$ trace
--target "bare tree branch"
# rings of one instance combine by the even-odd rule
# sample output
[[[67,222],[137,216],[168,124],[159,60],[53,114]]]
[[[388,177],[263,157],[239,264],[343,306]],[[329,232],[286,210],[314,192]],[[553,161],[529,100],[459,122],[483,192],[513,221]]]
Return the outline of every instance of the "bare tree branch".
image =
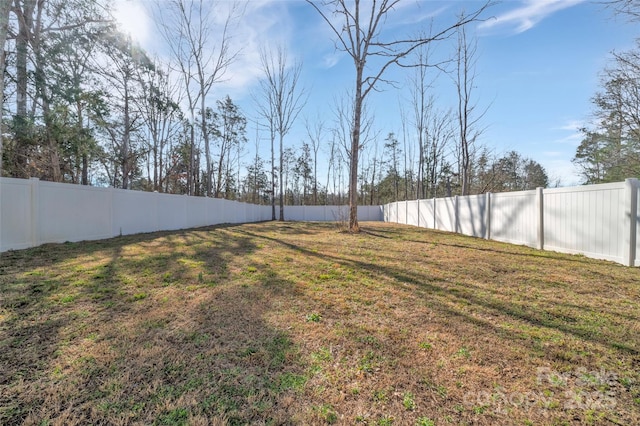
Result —
[[[393,39],[386,39],[381,36],[382,27],[389,15],[400,2],[400,0],[374,0],[365,2],[360,0],[324,0],[320,1],[304,0],[317,11],[336,36],[336,47],[348,53],[354,62],[355,72],[355,89],[353,95],[353,122],[351,136],[349,190],[349,206],[350,210],[349,229],[353,232],[359,232],[357,216],[358,190],[358,154],[361,146],[360,139],[362,128],[362,116],[363,102],[372,91],[377,90],[380,83],[392,83],[382,77],[392,66],[408,66],[403,62],[410,54],[421,46],[446,39],[458,28],[478,20],[484,11],[492,4],[489,0],[471,14],[461,15],[453,24],[446,26],[427,37],[416,37]],[[342,16],[342,27],[334,23],[330,16]],[[368,64],[368,59],[381,58],[382,63]]]
[[[307,95],[304,89],[299,86],[299,81],[302,69],[302,62],[296,62],[292,65],[288,64],[287,54],[283,46],[278,46],[275,51],[268,52],[263,48],[260,53],[263,75],[261,82],[262,101],[258,102],[260,114],[267,120],[271,132],[272,148],[272,159],[273,157],[273,144],[276,133],[279,137],[280,164],[279,171],[279,220],[284,221],[284,184],[283,180],[284,160],[284,138],[290,130],[307,101]],[[272,176],[274,175],[272,163]]]

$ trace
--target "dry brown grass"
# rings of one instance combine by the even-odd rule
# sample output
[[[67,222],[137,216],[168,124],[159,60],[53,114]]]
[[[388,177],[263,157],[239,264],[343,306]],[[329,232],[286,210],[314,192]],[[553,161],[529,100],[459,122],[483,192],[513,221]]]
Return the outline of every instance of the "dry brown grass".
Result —
[[[640,276],[638,270],[598,261],[415,228],[367,222],[358,236],[338,232],[332,224],[264,223],[132,236],[103,241],[57,245],[1,254],[0,275],[0,423],[39,425],[108,424],[367,424],[371,425],[516,424],[640,424]]]

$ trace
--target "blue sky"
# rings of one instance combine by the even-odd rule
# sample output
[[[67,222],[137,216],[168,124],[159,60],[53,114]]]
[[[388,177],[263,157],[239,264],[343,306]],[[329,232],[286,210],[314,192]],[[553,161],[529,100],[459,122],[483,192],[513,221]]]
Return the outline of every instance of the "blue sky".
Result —
[[[479,141],[498,155],[513,149],[541,163],[553,179],[560,179],[563,186],[579,183],[579,179],[571,160],[581,139],[577,129],[588,124],[592,109],[590,100],[599,87],[599,77],[613,50],[620,51],[631,48],[640,33],[638,25],[616,16],[600,3],[577,0],[510,0],[493,5],[485,15],[487,21],[469,26],[469,34],[477,36],[478,52],[475,95],[479,108],[488,108],[481,125],[486,128]],[[228,80],[214,88],[210,103],[229,94],[249,118],[255,116],[251,93],[257,89],[260,75],[258,48],[281,43],[286,46],[290,57],[303,61],[302,81],[310,98],[301,116],[311,119],[320,115],[330,127],[334,118],[333,105],[353,84],[353,64],[347,56],[335,49],[331,31],[315,11],[302,0],[251,0],[235,31],[234,39],[235,47],[242,50],[238,60],[228,72]],[[462,10],[471,11],[483,4],[477,1],[427,1],[405,0],[386,23],[386,34],[390,37],[412,34],[431,24],[436,28],[446,25]],[[398,87],[380,86],[381,92],[371,94],[369,107],[375,118],[375,127],[382,140],[390,132],[401,133],[400,105],[408,99],[407,70],[394,69],[386,76],[397,82]],[[119,21],[148,51],[163,56],[165,51],[155,29],[148,2],[140,0],[119,0]],[[441,74],[436,80],[433,88],[439,107],[444,109],[455,106],[451,78]],[[298,146],[306,136],[302,117],[285,141],[288,146]],[[431,46],[435,55],[450,55],[454,39]],[[255,132],[252,128],[248,134],[251,140]]]

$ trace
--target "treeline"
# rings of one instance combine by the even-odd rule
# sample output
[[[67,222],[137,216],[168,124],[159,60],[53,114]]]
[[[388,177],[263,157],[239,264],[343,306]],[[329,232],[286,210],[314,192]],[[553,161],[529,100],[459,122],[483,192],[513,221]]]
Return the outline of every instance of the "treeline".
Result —
[[[636,41],[636,47],[626,52],[614,53],[609,66],[601,74],[601,89],[592,99],[594,110],[594,125],[581,129],[583,136],[573,161],[579,168],[584,183],[589,184],[616,182],[632,177],[640,178],[640,41]]]
[[[621,52],[613,52],[609,63],[601,73],[600,90],[592,97],[593,111],[593,119],[591,125],[580,128],[583,138],[573,159],[574,164],[578,167],[584,184],[592,184],[616,182],[629,178],[640,178],[640,39],[636,39],[634,48]],[[611,0],[605,3],[618,15],[632,22],[640,22],[640,2],[629,0]]]
[[[285,68],[286,56],[282,49],[262,51],[263,80],[255,95],[257,113],[250,119],[228,95],[215,100],[211,89],[226,78],[230,66],[239,56],[230,43],[235,22],[242,18],[240,8],[231,3],[168,0],[156,4],[157,33],[163,39],[172,58],[167,64],[151,56],[120,30],[114,22],[110,1],[66,0],[16,0],[2,4],[4,42],[1,165],[0,175],[21,178],[37,177],[48,181],[224,198],[267,204],[281,196],[284,204],[343,204],[348,202],[350,149],[350,105],[335,104],[335,117],[306,122],[307,138],[296,143],[282,143],[305,106],[305,89],[298,80],[300,67]],[[481,130],[466,130],[463,143],[456,124],[464,113],[471,120],[472,109],[458,112],[438,108],[428,91],[435,78],[427,66],[430,51],[417,49],[416,61],[425,63],[409,79],[411,96],[402,115],[401,134],[378,135],[372,114],[363,119],[358,181],[360,204],[380,204],[396,200],[529,189],[550,184],[543,166],[514,152],[498,156],[476,142]],[[271,143],[271,158],[260,155],[265,139]],[[466,39],[457,54],[471,55]]]

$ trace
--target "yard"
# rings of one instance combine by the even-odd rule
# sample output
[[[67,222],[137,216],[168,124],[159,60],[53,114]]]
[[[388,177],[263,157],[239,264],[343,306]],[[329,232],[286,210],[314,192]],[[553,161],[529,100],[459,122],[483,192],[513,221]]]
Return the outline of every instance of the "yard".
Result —
[[[57,425],[87,424],[228,425],[246,424],[489,425],[640,424],[640,271],[611,263],[416,228],[380,223],[365,223],[361,235],[341,234],[334,224],[272,222],[128,236],[103,241],[49,245],[0,255],[0,424]]]

